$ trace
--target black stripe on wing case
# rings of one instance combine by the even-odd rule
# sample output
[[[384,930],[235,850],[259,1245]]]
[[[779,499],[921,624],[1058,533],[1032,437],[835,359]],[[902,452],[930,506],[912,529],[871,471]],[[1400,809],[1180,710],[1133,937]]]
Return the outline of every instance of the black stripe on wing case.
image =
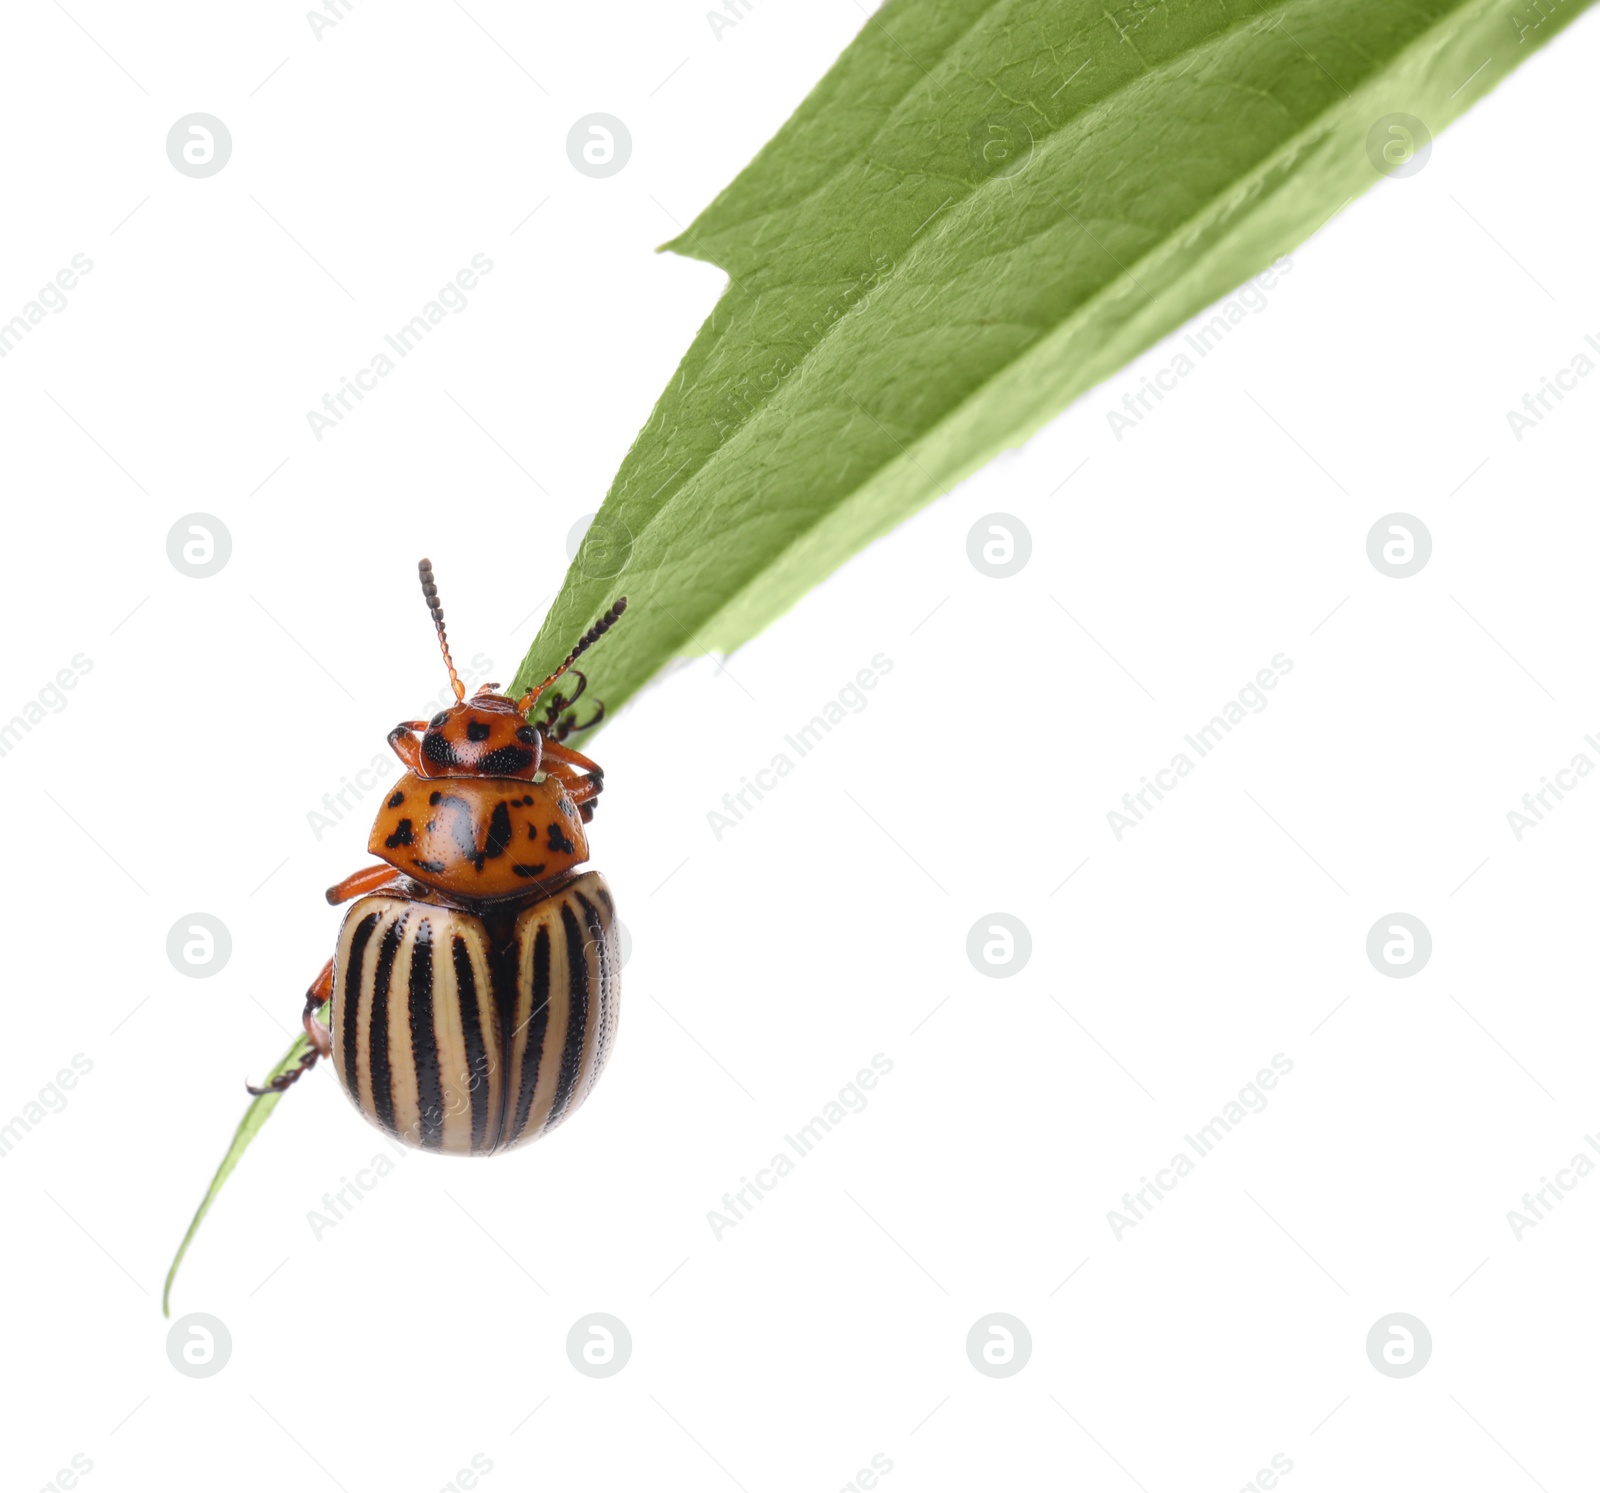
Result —
[[[551,962],[549,929],[542,925],[537,928],[532,959],[531,1011],[527,1024],[527,1039],[523,1057],[514,1123],[502,1131],[505,1142],[512,1145],[520,1135],[527,1122],[537,1087],[549,1018]]]
[[[387,929],[381,942],[376,966],[369,1032],[369,1063],[374,1113],[380,1124],[392,1133],[397,1135],[389,1044],[389,998],[393,969],[409,916],[409,911],[401,914]]]
[[[574,897],[583,910],[588,929],[589,938],[595,948],[599,980],[596,1022],[597,1026],[594,1063],[590,1074],[588,1088],[592,1088],[603,1064],[613,1020],[614,996],[614,983],[606,936],[606,927],[597,909],[582,893],[574,892]]]
[[[513,1060],[515,1041],[519,1031],[521,944],[510,928],[500,932],[494,924],[486,928],[487,940],[486,953],[490,983],[487,1004],[491,1010],[498,1044],[492,1060],[500,1065],[493,1078],[499,1101],[495,1131],[487,1136],[487,1148],[492,1152],[508,1141],[507,1130],[511,1119],[517,1075]]]
[[[560,911],[566,942],[568,988],[567,1026],[555,1096],[544,1130],[550,1130],[560,1122],[571,1099],[581,1066],[589,1018],[589,986],[588,963],[580,928],[569,902],[563,901]]]
[[[359,1096],[359,1063],[358,1044],[360,999],[363,984],[364,960],[368,943],[381,915],[374,911],[360,921],[353,931],[346,966],[341,973],[343,1002],[341,1040],[343,1065],[347,1088],[353,1096]]]
[[[433,941],[431,923],[424,917],[419,922],[411,953],[408,991],[409,1019],[419,1107],[419,1144],[425,1148],[438,1149],[442,1142],[444,1111],[437,1038],[434,1027],[433,986]]]
[[[489,1097],[488,1089],[489,1071],[488,1056],[483,1037],[473,966],[465,940],[458,936],[453,941],[452,952],[460,1006],[466,1064],[466,1080],[469,1086],[472,1116],[471,1149],[474,1153],[483,1150],[487,1125]]]

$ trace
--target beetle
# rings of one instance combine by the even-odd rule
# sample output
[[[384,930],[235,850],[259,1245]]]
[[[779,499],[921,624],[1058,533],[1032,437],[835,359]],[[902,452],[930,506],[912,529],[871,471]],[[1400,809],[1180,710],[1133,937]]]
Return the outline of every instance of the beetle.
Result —
[[[620,950],[613,895],[599,871],[581,869],[590,856],[586,830],[605,782],[602,767],[564,743],[571,731],[597,725],[604,706],[579,728],[569,711],[588,683],[575,664],[623,615],[622,597],[583,634],[561,665],[541,684],[516,699],[487,683],[469,698],[453,664],[431,562],[423,558],[418,571],[456,703],[426,720],[403,720],[387,737],[405,770],[378,812],[367,847],[381,862],[354,872],[326,892],[330,905],[349,903],[332,956],[308,991],[302,1018],[311,1046],[299,1064],[251,1094],[281,1093],[321,1058],[329,1060],[345,1093],[367,1119],[403,1143],[446,1154],[487,1155],[508,1150],[550,1131],[578,1108],[597,1081],[615,1040],[620,1000]],[[530,716],[546,692],[570,672],[579,684],[571,696],[553,693],[537,722]]]

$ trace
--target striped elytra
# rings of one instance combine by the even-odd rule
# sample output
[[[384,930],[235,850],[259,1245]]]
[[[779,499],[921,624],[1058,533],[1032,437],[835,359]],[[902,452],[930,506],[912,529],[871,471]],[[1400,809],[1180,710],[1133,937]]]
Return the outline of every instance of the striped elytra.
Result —
[[[581,1104],[600,1075],[615,1036],[620,995],[620,957],[612,896],[601,874],[587,871],[550,895],[467,910],[383,892],[355,901],[345,917],[336,949],[330,1022],[333,1066],[346,1093],[369,1120],[404,1143],[443,1153],[489,1155],[523,1144],[557,1126]]]

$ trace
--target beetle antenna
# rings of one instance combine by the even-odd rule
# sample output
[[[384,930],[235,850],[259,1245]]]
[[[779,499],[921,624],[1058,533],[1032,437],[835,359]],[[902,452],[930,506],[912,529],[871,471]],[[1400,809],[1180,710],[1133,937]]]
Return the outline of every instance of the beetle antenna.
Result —
[[[457,674],[448,645],[443,614],[430,560],[425,558],[419,561],[418,570],[423,592],[435,626],[441,651],[449,676],[453,692],[458,703],[465,698],[465,688]]]
[[[626,597],[619,597],[602,617],[598,619],[578,641],[561,665],[540,684],[524,695],[518,702],[518,711],[525,715],[545,689],[562,677],[582,655],[600,639],[620,618],[628,606]]]

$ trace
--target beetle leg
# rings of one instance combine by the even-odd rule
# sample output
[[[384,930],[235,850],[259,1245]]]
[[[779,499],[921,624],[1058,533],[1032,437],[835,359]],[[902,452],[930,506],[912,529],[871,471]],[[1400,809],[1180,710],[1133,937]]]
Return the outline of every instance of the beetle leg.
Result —
[[[576,807],[582,809],[590,806],[603,790],[603,782],[593,778],[581,777],[567,784],[569,796]]]
[[[345,878],[326,892],[326,900],[334,906],[378,890],[398,878],[398,873],[385,863],[374,866],[365,867]]]
[[[390,731],[387,741],[395,753],[409,771],[417,774],[420,770],[421,760],[420,745],[416,734],[427,730],[427,721],[403,721]]]
[[[307,1005],[320,1004],[331,998],[333,991],[333,970],[334,960],[330,958],[307,991]]]
[[[312,1043],[316,1056],[323,1058],[332,1058],[331,1030],[313,1015],[314,1003],[308,1001],[307,1008],[303,1015],[303,1025]]]
[[[248,1093],[258,1097],[272,1092],[283,1093],[305,1072],[314,1066],[319,1057],[331,1057],[331,1030],[315,1018],[315,1012],[326,1004],[331,997],[333,988],[333,961],[331,957],[307,991],[302,1021],[312,1046],[296,1067],[276,1077],[264,1086],[246,1085]]]
[[[586,823],[593,815],[591,803],[604,789],[604,772],[600,765],[581,753],[560,743],[547,740],[544,744],[542,767],[547,774],[554,776],[568,789],[575,803],[586,811],[583,816]]]
[[[557,741],[545,740],[542,767],[547,774],[555,777],[568,792],[584,823],[592,821],[596,806],[595,801],[604,788],[604,773],[600,765],[581,753]]]
[[[593,714],[588,721],[578,723],[574,715],[568,715],[560,724],[556,731],[554,738],[557,742],[564,742],[568,736],[576,732],[588,732],[605,720],[606,708],[603,702],[597,701]]]
[[[330,957],[317,978],[308,989],[302,1019],[304,1027],[318,1056],[331,1059],[332,1047],[330,1028],[317,1019],[316,1013],[326,1006],[331,998],[333,990],[333,961]]]
[[[570,697],[556,692],[546,709],[542,730],[548,742],[562,743],[574,732],[587,732],[602,722],[606,713],[605,703],[596,701],[594,712],[589,720],[579,723],[571,708],[587,689],[587,676],[575,667],[569,673],[578,680],[577,687]]]
[[[556,778],[571,794],[576,801],[595,797],[603,789],[603,776],[592,775],[570,765],[548,759],[542,764],[542,770],[547,776]]]
[[[264,1087],[246,1083],[247,1092],[253,1096],[259,1097],[272,1093],[281,1093],[288,1089],[301,1075],[315,1064],[318,1054],[314,1048],[302,1058],[298,1066],[272,1079]]]
[[[583,671],[574,668],[569,671],[571,676],[577,680],[577,687],[571,696],[567,697],[558,692],[554,694],[545,711],[545,728],[547,732],[556,726],[562,714],[582,696],[587,686],[587,678]]]
[[[603,770],[598,763],[576,750],[561,743],[546,740],[544,749],[546,759],[576,768],[598,780],[603,778]]]
[[[547,776],[554,777],[560,782],[579,811],[583,822],[590,823],[594,814],[594,802],[603,789],[603,771],[596,765],[592,774],[586,772],[581,768],[555,758],[551,753],[551,744],[546,742],[546,759],[542,765]]]

